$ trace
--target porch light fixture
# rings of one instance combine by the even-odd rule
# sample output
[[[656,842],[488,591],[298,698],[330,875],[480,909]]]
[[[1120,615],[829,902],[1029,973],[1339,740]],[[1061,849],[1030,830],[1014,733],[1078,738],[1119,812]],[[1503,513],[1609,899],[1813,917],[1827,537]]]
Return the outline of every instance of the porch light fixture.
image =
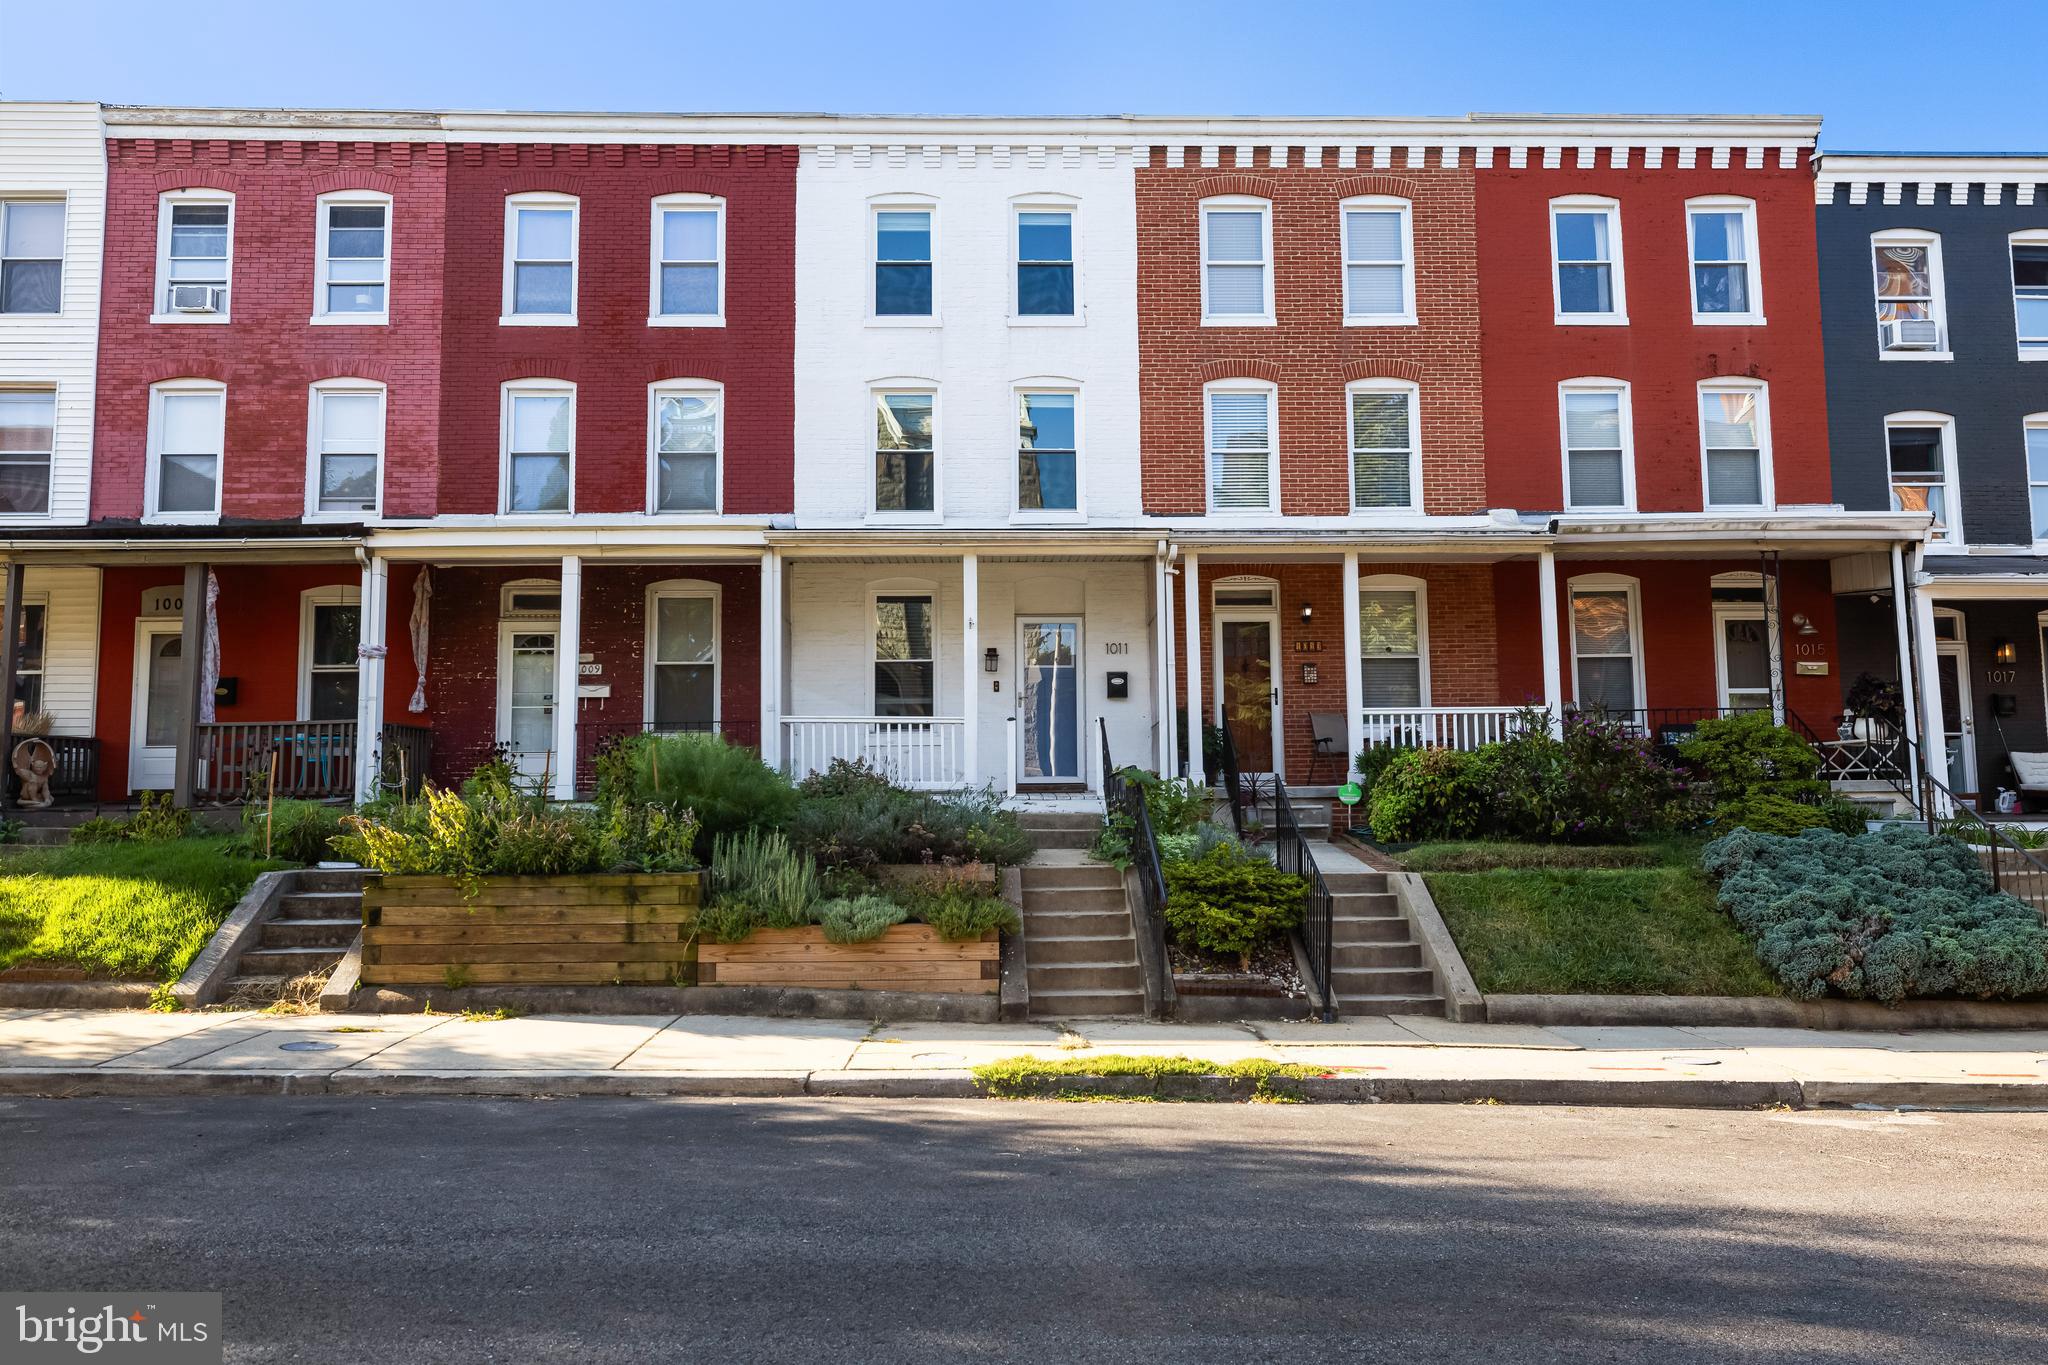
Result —
[[[1797,634],[1803,637],[1819,635],[1818,629],[1804,613],[1794,613],[1792,620],[1797,630]]]
[[[2016,663],[2016,646],[2010,639],[1996,639],[1993,645],[1993,659],[1995,663],[2003,665]]]
[[[1306,623],[1312,619],[1313,613],[1313,605],[1305,601],[1301,604],[1300,613],[1301,620]]]
[[[985,649],[984,660],[984,672],[995,675],[999,670],[999,651],[997,647],[992,646]]]

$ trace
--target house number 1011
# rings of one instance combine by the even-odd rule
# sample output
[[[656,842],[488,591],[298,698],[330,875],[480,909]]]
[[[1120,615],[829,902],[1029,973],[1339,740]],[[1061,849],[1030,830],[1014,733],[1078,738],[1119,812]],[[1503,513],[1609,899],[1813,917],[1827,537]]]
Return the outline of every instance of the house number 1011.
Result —
[[[1127,655],[1129,648],[1128,642],[1113,641],[1104,643],[1104,651],[1106,655],[1117,656]]]

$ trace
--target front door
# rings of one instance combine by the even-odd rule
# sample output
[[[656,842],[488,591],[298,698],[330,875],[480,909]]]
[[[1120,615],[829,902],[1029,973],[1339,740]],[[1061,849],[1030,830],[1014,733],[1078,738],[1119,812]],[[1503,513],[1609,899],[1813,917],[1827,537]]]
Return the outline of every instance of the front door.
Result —
[[[1018,653],[1021,673],[1018,683],[1019,746],[1021,751],[1019,781],[1031,785],[1084,783],[1081,657],[1081,622],[1069,620],[1020,621]]]
[[[556,631],[551,627],[535,628],[509,623],[504,626],[501,637],[498,739],[509,748],[515,770],[530,783],[538,784],[550,772],[554,730]]]
[[[1761,608],[1716,611],[1719,706],[1732,711],[1767,710],[1771,709],[1770,654],[1766,623]]]
[[[1241,772],[1280,772],[1278,665],[1277,657],[1278,625],[1276,616],[1218,616],[1215,623],[1217,694]]]
[[[1961,641],[1941,641],[1936,644],[1947,785],[1959,796],[1973,795],[1977,790],[1974,757],[1974,727],[1966,644]]]
[[[182,711],[184,666],[180,623],[138,621],[128,791],[169,790],[175,782],[176,749]]]

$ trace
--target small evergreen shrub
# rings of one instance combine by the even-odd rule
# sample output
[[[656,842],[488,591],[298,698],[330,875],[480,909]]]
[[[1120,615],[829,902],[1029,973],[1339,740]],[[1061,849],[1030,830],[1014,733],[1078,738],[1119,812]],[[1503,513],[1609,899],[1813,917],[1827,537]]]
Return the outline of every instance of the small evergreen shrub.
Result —
[[[1404,750],[1388,763],[1375,784],[1369,815],[1375,838],[1388,842],[1470,838],[1480,832],[1485,814],[1485,798],[1480,762],[1474,754],[1446,748]]]
[[[806,798],[824,798],[883,794],[893,789],[887,775],[863,759],[833,758],[825,770],[808,775],[797,787],[800,796]]]
[[[617,800],[693,811],[701,828],[701,841],[754,829],[777,829],[785,825],[797,805],[797,793],[785,776],[764,764],[752,749],[728,743],[720,734],[644,734],[629,737],[608,753],[600,774],[599,800],[602,804]]]
[[[1252,951],[1296,926],[1302,917],[1309,885],[1304,878],[1284,873],[1257,853],[1233,844],[1220,844],[1198,859],[1169,863],[1163,870],[1168,895],[1164,919],[1181,945],[1205,951],[1232,954],[1248,965]]]
[[[1830,795],[1828,786],[1816,776],[1820,762],[1809,745],[1791,729],[1775,724],[1769,711],[1754,711],[1735,716],[1702,720],[1693,736],[1678,747],[1678,755],[1706,788],[1713,803],[1713,822],[1721,830],[1748,826],[1764,832],[1791,834],[1805,828],[1830,828],[1836,818],[1820,808]],[[1812,808],[1807,814],[1789,809],[1794,804]]]
[[[1761,961],[1793,996],[1810,999],[1831,994],[1891,1002],[1918,997],[2016,998],[2048,993],[2048,929],[2033,906],[1995,891],[1973,848],[1955,839],[1907,826],[1889,826],[1853,838],[1815,827],[1791,838],[1742,828],[1705,846],[1703,868],[1719,881],[1719,903],[1751,938]]]
[[[814,922],[813,910],[820,900],[819,872],[811,858],[793,849],[782,832],[753,830],[716,837],[714,844],[710,906],[714,916],[699,912],[700,931],[720,942],[738,942],[758,928],[794,928]]]
[[[871,941],[909,917],[904,907],[882,896],[870,894],[851,898],[832,899],[819,903],[816,918],[828,942],[846,944]]]
[[[962,941],[978,939],[990,930],[1021,933],[1021,920],[1014,906],[969,884],[951,883],[940,886],[906,890],[900,897],[911,919],[930,925],[943,939]]]
[[[934,795],[863,783],[846,783],[839,791],[803,795],[787,827],[792,841],[826,867],[868,868],[881,864],[923,863],[952,864],[979,862],[1014,865],[1027,859],[1034,850],[1029,837],[991,791]]]

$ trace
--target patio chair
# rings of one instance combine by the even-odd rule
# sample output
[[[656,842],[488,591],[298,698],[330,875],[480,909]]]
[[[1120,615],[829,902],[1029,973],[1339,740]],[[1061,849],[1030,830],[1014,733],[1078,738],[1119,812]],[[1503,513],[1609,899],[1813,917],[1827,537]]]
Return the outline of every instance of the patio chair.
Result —
[[[1312,755],[1307,775],[1309,784],[1315,784],[1320,766],[1327,762],[1335,762],[1340,779],[1348,770],[1349,731],[1344,713],[1310,713],[1309,718],[1312,741]]]

